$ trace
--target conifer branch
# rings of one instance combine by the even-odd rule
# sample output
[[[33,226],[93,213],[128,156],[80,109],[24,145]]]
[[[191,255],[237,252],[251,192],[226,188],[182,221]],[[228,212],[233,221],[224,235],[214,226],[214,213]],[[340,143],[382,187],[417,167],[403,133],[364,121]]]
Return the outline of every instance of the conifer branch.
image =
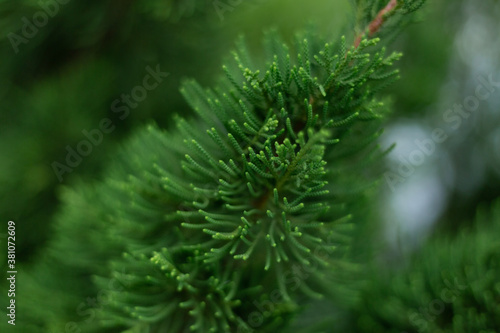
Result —
[[[216,89],[205,89],[193,81],[186,82],[181,90],[189,105],[198,114],[195,120],[175,119],[177,128],[166,134],[153,125],[140,132],[125,145],[106,175],[105,181],[66,198],[66,208],[59,217],[59,229],[65,231],[52,243],[54,261],[61,267],[76,268],[61,279],[87,274],[93,264],[100,264],[93,281],[79,281],[86,287],[92,285],[95,293],[112,284],[120,285],[120,290],[113,290],[99,315],[97,328],[85,326],[88,332],[98,332],[106,324],[110,331],[127,329],[131,332],[234,332],[248,329],[248,315],[254,311],[255,301],[274,297],[273,291],[279,291],[280,299],[259,326],[258,332],[281,331],[297,313],[301,302],[327,295],[335,297],[341,286],[329,282],[351,274],[355,266],[345,255],[351,245],[350,233],[361,220],[360,200],[376,182],[380,165],[381,148],[376,144],[385,110],[379,91],[399,77],[392,63],[401,56],[398,52],[388,55],[379,38],[372,38],[399,3],[394,0],[378,13],[356,43],[348,49],[344,37],[336,45],[325,41],[313,31],[297,39],[297,44],[289,48],[276,33],[268,36],[266,62],[254,63],[244,44],[240,44],[232,62],[222,68],[226,75]],[[289,282],[288,272],[305,271],[296,287]],[[73,242],[83,230],[92,230],[85,242]],[[380,1],[370,1],[371,8],[379,8]],[[83,209],[92,219],[83,216]]]
[[[362,38],[366,36],[371,37],[380,30],[381,27],[386,20],[388,16],[392,14],[396,9],[398,5],[398,0],[390,0],[388,4],[381,10],[380,10],[376,16],[368,25],[366,29],[355,38],[354,47],[357,48],[361,42]]]

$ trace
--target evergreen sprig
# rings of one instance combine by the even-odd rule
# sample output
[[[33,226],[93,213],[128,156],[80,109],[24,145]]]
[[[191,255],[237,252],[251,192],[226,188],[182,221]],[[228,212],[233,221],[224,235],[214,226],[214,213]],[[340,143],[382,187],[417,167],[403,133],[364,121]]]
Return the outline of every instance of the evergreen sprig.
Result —
[[[344,266],[340,249],[348,244],[344,234],[356,222],[347,208],[370,183],[370,173],[365,169],[375,163],[382,153],[373,143],[379,134],[379,120],[385,109],[374,94],[398,76],[391,64],[401,55],[396,53],[386,56],[384,48],[378,46],[378,39],[363,40],[358,47],[347,48],[343,38],[336,48],[311,36],[300,39],[296,56],[276,35],[269,35],[267,49],[273,54],[262,72],[251,65],[249,53],[240,42],[232,65],[224,68],[227,78],[217,90],[204,90],[196,82],[188,82],[182,90],[187,100],[203,121],[199,122],[176,118],[177,131],[166,134],[152,127],[129,144],[123,159],[111,172],[106,183],[97,187],[98,209],[104,215],[98,225],[107,225],[101,241],[115,246],[105,256],[122,251],[125,255],[112,258],[109,270],[95,279],[96,285],[105,288],[113,278],[124,288],[110,293],[110,301],[103,314],[104,324],[146,328],[153,332],[190,330],[200,332],[234,331],[235,327],[248,327],[245,316],[251,312],[252,304],[242,304],[242,300],[259,299],[260,294],[279,289],[282,300],[266,326],[277,327],[284,321],[280,317],[297,310],[298,297],[319,297],[328,290],[325,276]],[[302,266],[308,267],[311,276],[293,291],[285,273]],[[93,251],[79,251],[84,257]]]
[[[192,80],[184,84],[182,92],[198,119],[175,118],[177,128],[167,134],[153,125],[140,132],[126,144],[102,183],[82,187],[66,196],[66,209],[58,217],[59,236],[51,244],[51,258],[71,271],[59,274],[60,279],[84,276],[80,283],[88,288],[88,271],[95,273],[91,279],[95,292],[106,291],[107,297],[96,317],[82,323],[86,331],[167,332],[200,332],[271,331],[285,327],[298,312],[303,301],[335,294],[339,287],[331,285],[332,278],[353,268],[345,254],[350,248],[350,233],[358,220],[356,205],[365,192],[376,183],[377,165],[384,152],[376,145],[382,119],[388,111],[379,93],[399,76],[393,64],[402,54],[387,54],[379,39],[366,36],[350,47],[343,37],[335,46],[310,33],[300,36],[292,49],[272,32],[265,42],[266,63],[256,62],[241,40],[231,63],[223,67],[226,76],[216,89],[205,89]],[[273,299],[274,304],[258,323],[249,320],[257,302]],[[76,235],[88,229],[86,242],[75,242],[67,235]],[[66,289],[78,298],[81,286],[75,282]],[[90,268],[95,261],[101,263],[98,269]],[[64,308],[74,308],[73,299]]]

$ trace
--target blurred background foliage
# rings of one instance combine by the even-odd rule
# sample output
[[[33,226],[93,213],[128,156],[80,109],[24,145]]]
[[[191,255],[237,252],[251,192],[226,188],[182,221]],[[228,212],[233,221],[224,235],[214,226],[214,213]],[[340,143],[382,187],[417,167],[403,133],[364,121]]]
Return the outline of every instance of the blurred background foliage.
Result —
[[[0,1],[0,12],[3,19],[0,25],[3,38],[0,42],[0,73],[2,88],[0,95],[0,198],[0,211],[3,217],[18,221],[18,233],[25,235],[18,240],[18,260],[27,260],[47,238],[50,222],[58,204],[57,191],[61,185],[69,185],[77,178],[90,179],[97,176],[118,142],[136,128],[152,120],[165,129],[172,125],[172,115],[176,113],[185,115],[191,112],[179,92],[180,83],[186,78],[194,78],[205,86],[215,81],[223,61],[239,35],[244,34],[251,45],[259,46],[263,30],[277,27],[291,38],[297,30],[313,21],[318,22],[321,30],[334,35],[346,21],[344,13],[349,4],[340,6],[329,1],[319,1],[317,6],[311,6],[305,1],[297,1],[291,5],[285,1],[248,1],[232,6],[219,8],[214,1],[151,0],[142,2],[126,1],[70,1],[53,8],[55,15],[49,18],[26,43],[19,43],[9,34],[13,33],[22,38],[26,19],[33,23],[33,17],[43,10],[38,1]],[[68,145],[74,149],[81,140],[86,139],[81,131],[97,128],[102,118],[111,118],[117,129],[104,137],[103,142],[70,173],[65,173],[61,184],[51,165],[55,161],[64,164]],[[122,121],[111,109],[112,102],[141,83],[147,73],[146,66],[157,67],[170,75],[155,89]]]
[[[83,1],[70,0],[60,5],[55,15],[15,52],[8,35],[12,32],[20,35],[26,18],[31,21],[34,14],[42,10],[41,3],[34,0],[0,1],[0,88],[0,214],[2,221],[15,220],[17,228],[17,261],[29,264],[50,235],[52,217],[59,207],[61,188],[97,178],[119,144],[137,128],[153,121],[163,128],[172,126],[172,114],[189,115],[191,111],[179,92],[180,83],[186,78],[194,78],[205,86],[212,84],[221,72],[220,67],[238,35],[244,34],[252,49],[258,50],[264,30],[275,27],[288,38],[313,21],[322,34],[335,38],[344,26],[354,27],[354,16],[347,1],[319,0],[315,1],[255,0],[241,1],[213,0]],[[497,0],[430,1],[418,18],[422,21],[408,27],[391,47],[403,51],[404,57],[399,64],[403,77],[392,89],[394,111],[381,144],[389,145],[396,141],[397,146],[387,158],[388,167],[396,171],[418,147],[414,141],[428,139],[435,128],[444,128],[448,140],[436,145],[434,154],[426,155],[425,161],[393,188],[382,181],[376,224],[373,247],[378,249],[371,254],[393,265],[417,248],[432,234],[436,238],[443,234],[461,232],[462,226],[473,223],[477,206],[487,206],[500,195],[500,87],[454,129],[442,116],[468,96],[474,95],[480,75],[500,81],[500,21],[500,5]],[[54,161],[64,163],[67,146],[75,147],[84,137],[82,131],[98,128],[100,119],[111,118],[117,129],[104,137],[103,141],[60,183],[51,166]],[[147,67],[157,66],[170,75],[122,121],[111,109],[112,102],[141,83]]]

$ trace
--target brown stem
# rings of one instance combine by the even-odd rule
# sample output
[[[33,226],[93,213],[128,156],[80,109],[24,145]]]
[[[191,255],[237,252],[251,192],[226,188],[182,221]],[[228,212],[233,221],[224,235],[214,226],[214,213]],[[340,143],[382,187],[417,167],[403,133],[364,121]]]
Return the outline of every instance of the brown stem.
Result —
[[[388,4],[381,10],[379,12],[375,18],[371,21],[366,29],[356,37],[354,44],[355,48],[357,48],[366,32],[368,32],[368,36],[372,36],[379,31],[381,27],[385,20],[386,15],[395,9],[398,3],[397,0],[390,0]]]

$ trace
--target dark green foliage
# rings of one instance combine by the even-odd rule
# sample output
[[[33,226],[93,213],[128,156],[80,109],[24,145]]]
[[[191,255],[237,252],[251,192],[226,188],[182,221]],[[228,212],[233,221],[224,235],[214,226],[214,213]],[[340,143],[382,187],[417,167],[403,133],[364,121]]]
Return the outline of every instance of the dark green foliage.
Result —
[[[161,19],[176,21],[182,18],[192,16],[201,12],[205,7],[209,6],[213,3],[208,0],[171,0],[167,1],[150,0],[146,1],[140,2],[134,4],[154,17]]]
[[[400,55],[395,53],[386,57],[377,39],[363,40],[357,48],[347,46],[343,38],[335,47],[312,36],[301,37],[293,53],[274,35],[270,35],[266,45],[268,62],[264,65],[253,65],[243,43],[239,44],[234,63],[224,69],[228,77],[216,90],[204,90],[196,82],[188,82],[182,90],[188,102],[203,121],[176,119],[177,130],[168,134],[151,127],[130,141],[104,183],[67,197],[69,208],[59,216],[59,236],[53,243],[53,256],[60,266],[70,268],[71,274],[61,273],[60,278],[68,278],[76,282],[69,289],[72,295],[80,294],[76,276],[90,271],[94,273],[95,293],[115,284],[121,287],[111,291],[96,320],[81,324],[89,330],[126,327],[132,332],[194,331],[198,332],[247,330],[254,325],[258,331],[267,331],[286,326],[288,317],[298,311],[301,300],[333,295],[338,286],[329,286],[330,277],[337,272],[349,270],[351,265],[343,256],[349,247],[349,233],[356,224],[356,201],[373,182],[377,163],[382,153],[373,143],[379,134],[379,121],[386,109],[374,95],[398,75],[391,65]],[[272,312],[257,323],[248,324],[249,315],[255,309],[254,300],[263,301],[278,294],[279,298]],[[91,230],[88,241],[73,242],[68,235],[83,233],[83,229]],[[306,282],[300,278],[300,268],[310,273]],[[99,271],[90,268],[102,261]],[[69,300],[66,309],[78,306]],[[85,209],[86,216],[73,215]],[[68,313],[66,318],[75,318],[75,314]]]
[[[491,209],[481,209],[477,216],[473,230],[464,230],[453,239],[440,237],[433,239],[418,253],[414,255],[408,266],[396,271],[377,269],[372,273],[374,277],[366,287],[362,294],[363,301],[355,316],[356,332],[448,332],[477,332],[490,333],[497,332],[500,325],[500,310],[498,306],[500,297],[500,286],[498,280],[500,273],[500,244],[498,238],[500,230],[500,202],[496,202]]]
[[[384,89],[399,77],[393,65],[401,53],[386,53],[385,44],[412,18],[411,13],[420,8],[424,1],[398,1],[396,7],[379,17],[389,1],[354,1],[358,15],[358,27],[352,43],[343,38],[332,44],[311,33],[301,35],[290,49],[275,32],[267,35],[262,60],[249,52],[241,39],[231,61],[223,69],[225,76],[214,89],[206,89],[195,81],[187,81],[180,90],[196,116],[175,117],[175,127],[164,131],[154,124],[135,133],[115,155],[101,182],[79,183],[62,191],[63,208],[59,211],[47,251],[32,269],[26,269],[20,278],[19,298],[28,300],[19,306],[22,332],[60,332],[72,322],[83,332],[370,332],[494,332],[499,325],[498,234],[500,227],[500,204],[478,216],[477,226],[454,239],[434,239],[415,255],[408,266],[395,271],[368,264],[358,257],[375,237],[369,233],[378,226],[367,213],[368,202],[373,200],[384,151],[376,144],[388,111]],[[195,13],[207,3],[191,1],[180,3],[149,1],[136,6],[157,19],[175,20]]]
[[[113,1],[69,1],[60,5],[53,16],[24,42],[13,47],[10,37],[12,33],[23,38],[23,29],[26,20],[32,22],[35,14],[44,13],[42,5],[58,1],[22,1],[1,1],[0,12],[3,16],[0,28],[3,37],[0,41],[0,81],[2,88],[0,95],[0,194],[0,212],[7,218],[18,221],[18,230],[25,236],[19,239],[17,258],[21,261],[28,261],[49,236],[47,232],[57,205],[57,188],[61,182],[51,164],[57,162],[66,165],[67,145],[75,149],[77,144],[86,138],[81,131],[96,129],[103,118],[111,118],[116,130],[104,136],[101,144],[93,147],[92,152],[80,165],[63,174],[62,183],[68,184],[101,172],[109,154],[116,149],[115,144],[149,119],[168,124],[172,110],[188,110],[178,89],[182,77],[196,75],[202,80],[207,80],[208,73],[216,71],[208,59],[203,63],[197,61],[199,54],[212,55],[214,63],[220,63],[214,46],[220,43],[221,34],[209,20],[211,12],[191,11],[194,1],[173,1],[125,2],[117,4]],[[146,66],[157,67],[171,74],[135,108],[129,108],[128,116],[122,119],[123,113],[112,108],[112,103],[123,94],[130,94],[132,88],[140,84],[147,73]],[[154,4],[169,7],[163,11],[146,9]],[[203,36],[197,44],[192,43],[192,35]],[[196,8],[203,8],[203,2],[197,2]],[[167,100],[169,109],[163,108]]]

